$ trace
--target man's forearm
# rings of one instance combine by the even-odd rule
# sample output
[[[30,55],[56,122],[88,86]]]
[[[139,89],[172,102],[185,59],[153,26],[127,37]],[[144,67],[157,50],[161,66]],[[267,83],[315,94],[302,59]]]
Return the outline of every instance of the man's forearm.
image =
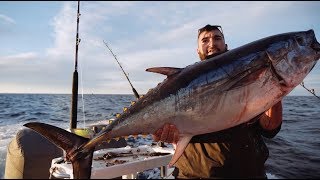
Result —
[[[279,126],[282,122],[282,101],[280,101],[272,107],[267,111],[264,114],[261,118],[260,121],[260,126],[265,130],[273,130],[279,127]]]

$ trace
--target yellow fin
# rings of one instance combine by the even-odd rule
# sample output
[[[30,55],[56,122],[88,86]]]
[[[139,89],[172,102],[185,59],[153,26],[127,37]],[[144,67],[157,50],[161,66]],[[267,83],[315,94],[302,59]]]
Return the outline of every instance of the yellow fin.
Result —
[[[128,140],[129,136],[124,136],[122,137],[126,140]]]
[[[108,122],[108,124],[110,124],[114,121],[110,119],[109,119]]]
[[[147,138],[147,134],[142,134],[142,138]]]
[[[122,115],[120,113],[116,113],[116,118],[118,118]]]
[[[138,136],[139,135],[131,135],[136,139]]]

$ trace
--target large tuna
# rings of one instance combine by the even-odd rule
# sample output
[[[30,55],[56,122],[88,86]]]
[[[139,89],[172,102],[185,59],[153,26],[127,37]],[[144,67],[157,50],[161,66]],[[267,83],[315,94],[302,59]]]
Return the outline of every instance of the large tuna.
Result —
[[[180,138],[172,159],[168,165],[173,165],[181,155],[191,138],[196,135],[223,130],[248,121],[252,118],[264,112],[278,102],[292,90],[299,85],[315,65],[320,56],[320,45],[317,41],[313,30],[296,32],[276,35],[259,40],[229,51],[207,60],[195,63],[184,68],[174,68],[164,67],[147,69],[147,71],[164,74],[168,77],[135,103],[103,131],[91,139],[87,139],[50,125],[41,123],[27,123],[26,126],[35,130],[66,151],[66,156],[73,164],[74,178],[90,178],[91,172],[92,155],[96,145],[108,139],[122,136],[153,133],[166,123],[175,124],[179,131]]]

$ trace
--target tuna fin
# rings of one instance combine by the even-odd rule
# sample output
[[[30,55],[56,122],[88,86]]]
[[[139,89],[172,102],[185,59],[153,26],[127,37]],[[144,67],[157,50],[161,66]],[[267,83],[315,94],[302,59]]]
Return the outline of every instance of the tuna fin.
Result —
[[[32,129],[38,133],[43,136],[56,145],[66,151],[68,151],[72,149],[74,149],[75,146],[79,146],[84,143],[88,141],[88,139],[69,132],[65,130],[48,124],[36,122],[31,122],[33,123],[28,123],[23,125],[31,129]]]
[[[151,72],[158,73],[168,76],[175,74],[181,71],[182,69],[182,68],[166,67],[153,67],[155,68],[150,68],[146,69],[146,71]]]
[[[85,138],[69,132],[65,130],[48,124],[35,122],[31,122],[33,123],[28,123],[23,125],[31,129],[32,129],[59,147],[66,151],[67,158],[69,158],[68,156],[80,147],[90,139]],[[94,149],[91,149],[86,152],[82,154],[80,158],[76,158],[74,159],[72,158],[68,159],[72,162],[73,168],[73,178],[77,179],[80,178],[80,179],[84,178],[88,179],[91,175],[91,170],[92,160]]]
[[[172,167],[180,157],[183,153],[188,144],[193,136],[189,135],[190,136],[185,136],[179,139],[178,143],[177,144],[177,148],[176,146],[175,152],[170,162],[169,163],[169,167]]]

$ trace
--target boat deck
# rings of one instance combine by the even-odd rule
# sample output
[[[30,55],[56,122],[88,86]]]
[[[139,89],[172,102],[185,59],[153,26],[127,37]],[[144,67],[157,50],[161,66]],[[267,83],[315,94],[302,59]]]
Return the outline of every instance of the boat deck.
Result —
[[[94,152],[92,167],[91,179],[102,179],[122,177],[122,179],[132,179],[136,178],[137,173],[147,170],[155,168],[160,167],[161,171],[161,177],[170,178],[170,175],[174,168],[167,168],[167,165],[171,159],[174,152],[172,148],[167,147],[151,146],[144,145],[134,148],[130,147],[103,149],[98,150]],[[63,162],[63,157],[59,157],[52,160],[51,168],[50,169],[51,175],[57,178],[62,178],[73,179],[73,175],[72,164],[67,162]]]

